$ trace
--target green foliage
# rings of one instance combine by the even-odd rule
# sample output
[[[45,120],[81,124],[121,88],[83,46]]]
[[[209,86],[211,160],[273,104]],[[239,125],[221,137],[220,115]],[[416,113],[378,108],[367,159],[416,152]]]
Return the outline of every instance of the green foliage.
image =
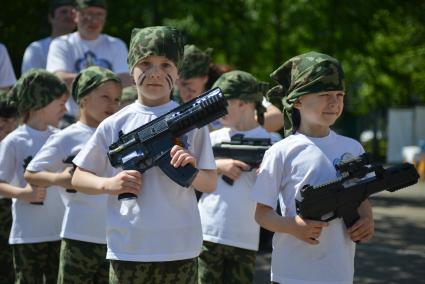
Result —
[[[346,73],[348,94],[345,108],[353,114],[366,114],[376,109],[397,106],[407,106],[425,102],[425,18],[422,13],[425,9],[425,1],[421,0],[295,0],[291,1],[273,0],[232,0],[176,1],[121,0],[123,1],[109,1],[109,12],[105,32],[121,38],[128,43],[132,28],[163,24],[176,26],[186,33],[188,43],[193,43],[204,49],[211,46],[214,50],[213,57],[215,62],[229,64],[235,67],[252,73],[262,80],[268,80],[268,75],[286,60],[300,53],[314,50],[330,54],[341,61]],[[0,12],[0,41],[6,44],[14,64],[16,73],[19,74],[22,57],[25,47],[31,42],[49,34],[47,19],[48,0],[2,0]]]

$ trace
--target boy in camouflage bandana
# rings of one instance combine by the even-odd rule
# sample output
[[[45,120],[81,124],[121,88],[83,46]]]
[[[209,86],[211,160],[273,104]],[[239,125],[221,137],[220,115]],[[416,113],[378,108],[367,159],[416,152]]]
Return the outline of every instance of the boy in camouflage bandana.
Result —
[[[255,217],[257,222],[266,229],[274,232],[272,257],[271,280],[276,283],[353,283],[355,242],[365,242],[372,238],[374,229],[371,206],[366,199],[357,209],[360,217],[353,226],[347,229],[340,218],[328,222],[306,219],[296,214],[295,201],[300,199],[300,191],[305,184],[318,185],[335,179],[341,175],[336,169],[335,165],[364,153],[362,146],[353,139],[336,134],[330,128],[342,114],[345,92],[343,71],[338,61],[330,56],[316,52],[311,52],[292,57],[270,75],[279,84],[270,90],[268,94],[272,102],[280,104],[283,108],[285,123],[285,139],[274,145],[267,151],[263,159],[251,198],[257,202]],[[282,217],[275,212],[278,199],[282,210]]]
[[[219,177],[216,191],[212,194],[204,193],[199,201],[199,208],[203,232],[203,250],[198,259],[198,283],[206,284],[233,283],[252,283],[255,270],[255,262],[259,241],[259,226],[255,223],[254,216],[255,203],[248,198],[255,181],[255,170],[245,163],[241,161],[228,158],[215,159]],[[237,70],[223,74],[213,86],[221,89],[228,102],[228,114],[219,120],[225,127],[210,133],[210,138],[213,145],[223,142],[230,142],[232,135],[242,135],[246,138],[260,138],[269,139],[274,142],[279,138],[266,131],[258,121],[262,121],[263,115],[265,109],[262,104],[263,97],[267,89],[267,84],[259,81],[249,73]],[[234,181],[232,186],[223,180],[224,176]]]
[[[94,132],[101,121],[118,110],[122,90],[120,78],[110,70],[92,65],[78,74],[72,85],[72,95],[74,99],[80,106],[80,117],[78,122],[51,136],[49,140],[40,150],[28,166],[24,177],[29,183],[40,186],[57,186],[65,202],[66,208],[61,235],[62,239],[59,264],[58,283],[108,283],[109,273],[109,262],[105,259],[106,249],[105,222],[101,222],[106,218],[106,196],[100,196],[93,197],[80,193],[76,193],[71,184],[73,168],[66,159],[77,154]]]
[[[64,105],[68,95],[66,87],[57,77],[46,71],[39,69],[32,69],[20,78],[14,87],[9,91],[7,99],[8,105],[16,108],[19,115],[25,123],[9,134],[2,142],[0,146],[0,195],[17,198],[13,203],[12,208],[14,218],[8,243],[12,244],[16,283],[43,283],[43,279],[48,283],[56,283],[58,263],[59,243],[59,232],[63,214],[63,206],[59,197],[52,192],[47,193],[45,188],[27,184],[24,179],[25,164],[34,156],[47,139],[55,130],[52,126],[56,125],[65,111]],[[43,206],[30,204],[29,202],[39,202],[44,200]]]
[[[132,170],[119,171],[111,166],[107,158],[107,147],[116,140],[120,131],[127,133],[178,106],[176,102],[170,101],[170,95],[178,76],[178,71],[183,55],[183,38],[179,31],[170,27],[158,26],[133,30],[129,49],[128,64],[138,92],[138,100],[127,106],[100,125],[97,131],[86,146],[74,160],[77,167],[72,182],[79,190],[97,194],[108,193],[107,245],[108,249],[107,257],[110,261],[110,283],[180,283],[184,284],[197,282],[197,257],[200,253],[202,240],[200,222],[193,188],[182,188],[172,181],[155,167],[141,175],[138,171]],[[183,146],[175,145],[171,151],[171,164],[175,167],[183,166],[189,163],[200,170],[191,185],[199,190],[212,191],[215,187],[216,173],[207,128],[188,133],[181,138]],[[119,193],[134,193],[138,199],[124,200],[116,200]]]

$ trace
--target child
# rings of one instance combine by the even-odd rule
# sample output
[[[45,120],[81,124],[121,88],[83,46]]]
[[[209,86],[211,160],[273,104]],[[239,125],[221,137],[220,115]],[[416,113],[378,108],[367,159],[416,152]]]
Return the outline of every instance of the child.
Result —
[[[249,165],[244,162],[228,158],[215,160],[219,177],[216,191],[212,193],[204,193],[199,202],[199,206],[204,240],[202,252],[198,259],[198,283],[252,283],[254,277],[256,253],[259,243],[259,227],[254,220],[255,204],[249,197],[255,181],[255,169],[251,169]],[[263,115],[264,109],[261,103],[267,84],[260,82],[250,74],[242,71],[232,71],[222,75],[213,86],[220,87],[228,102],[228,114],[220,120],[225,127],[210,133],[212,145],[230,141],[232,136],[236,134],[243,134],[245,138],[266,138],[273,139],[272,134],[266,131],[256,120],[256,112]],[[230,185],[223,181],[222,174],[234,180],[234,184]]]
[[[42,189],[34,191],[24,180],[24,172],[27,164],[35,155],[51,134],[57,130],[51,126],[56,126],[66,110],[65,105],[68,95],[66,85],[51,73],[40,69],[32,69],[20,78],[9,94],[8,101],[17,108],[19,116],[23,118],[23,124],[7,136],[0,144],[0,191],[3,196],[7,191],[10,198],[15,196],[12,207],[13,221],[9,241],[12,246],[16,283],[43,283],[43,277],[47,283],[56,283],[60,240],[59,234],[64,211],[64,207],[58,192],[50,189],[47,193]],[[13,192],[25,191],[30,198],[22,198],[18,195],[13,196]],[[44,197],[44,202],[42,206],[29,203],[28,201],[42,201]]]
[[[274,232],[271,275],[271,280],[277,283],[312,283],[316,284],[329,283],[353,283],[355,241],[367,241],[373,236],[373,221],[372,212],[368,201],[363,202],[358,210],[360,219],[348,230],[341,219],[325,222],[304,219],[296,214],[295,200],[304,184],[318,185],[336,178],[338,174],[333,166],[342,161],[359,155],[365,152],[359,142],[350,138],[338,135],[330,129],[342,112],[345,92],[343,71],[338,61],[330,56],[312,51],[289,60],[270,75],[279,84],[268,93],[273,98],[281,98],[284,108],[285,130],[286,138],[275,144],[266,152],[254,188],[252,196],[257,203],[255,215],[256,221],[265,228]],[[282,217],[274,211],[278,198],[282,212]]]
[[[176,107],[176,103],[170,100],[170,94],[178,75],[178,68],[183,52],[182,36],[176,29],[168,27],[150,27],[142,29],[135,29],[132,34],[128,59],[130,71],[136,83],[138,92],[138,101],[124,108],[101,123],[94,134],[73,162],[78,166],[73,176],[72,184],[81,191],[93,194],[108,193],[107,222],[107,258],[111,260],[110,279],[111,283],[180,283],[197,283],[197,267],[196,258],[200,253],[202,241],[202,230],[195,195],[193,188],[209,193],[215,189],[217,176],[207,128],[194,130],[181,138],[187,148],[174,146],[171,151],[171,164],[176,168],[190,164],[200,169],[192,184],[192,188],[184,188],[171,181],[157,166],[148,170],[142,175],[136,170],[121,171],[112,167],[107,158],[108,146],[117,140],[119,131],[127,133],[165,113]],[[122,193],[134,193],[139,197],[130,201],[119,201],[116,196]]]
[[[106,249],[106,235],[105,231],[106,209],[106,195],[92,196],[72,191],[71,180],[72,176],[69,162],[65,163],[66,158],[77,154],[89,139],[101,121],[118,110],[122,88],[120,79],[113,72],[100,67],[92,66],[80,72],[75,79],[72,85],[72,97],[80,105],[80,117],[78,122],[51,136],[27,167],[25,178],[29,183],[44,187],[56,185],[62,188],[61,193],[65,202],[66,209],[62,226],[61,235],[62,239],[59,266],[58,283],[83,283],[87,281],[99,283],[108,283],[109,273],[109,262],[105,259]]]
[[[11,199],[0,196],[0,263],[2,264],[0,267],[0,283],[14,283],[14,278],[12,256],[12,251],[8,241],[12,222],[11,205]],[[0,142],[12,131],[17,127],[17,115],[16,108],[8,106],[6,99],[7,91],[0,90]]]

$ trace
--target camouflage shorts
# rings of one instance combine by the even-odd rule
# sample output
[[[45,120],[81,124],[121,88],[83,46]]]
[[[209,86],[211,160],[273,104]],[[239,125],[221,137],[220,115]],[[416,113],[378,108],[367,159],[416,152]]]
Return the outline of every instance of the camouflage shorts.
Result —
[[[13,261],[12,254],[12,249],[8,242],[12,222],[11,207],[11,199],[2,198],[0,201],[0,284],[6,284],[13,283],[14,281]]]
[[[67,239],[63,239],[61,244],[58,279],[58,284],[67,283],[89,284],[94,283],[109,283],[109,262],[106,258],[106,252],[107,250],[106,245]]]
[[[12,245],[15,270],[16,284],[30,283],[33,284],[43,283],[50,284],[56,284],[57,281],[59,258],[60,241],[55,241],[53,242],[48,242],[28,244],[18,244]],[[45,282],[42,280],[45,279]]]
[[[202,251],[198,259],[198,283],[203,284],[212,283],[210,284],[231,283],[239,284],[244,283],[252,283],[255,271],[256,251],[249,250],[215,243],[204,241]]]
[[[110,277],[109,279],[111,284],[132,283],[155,284],[197,284],[197,258],[192,259],[164,262],[135,262],[111,260],[110,273]]]

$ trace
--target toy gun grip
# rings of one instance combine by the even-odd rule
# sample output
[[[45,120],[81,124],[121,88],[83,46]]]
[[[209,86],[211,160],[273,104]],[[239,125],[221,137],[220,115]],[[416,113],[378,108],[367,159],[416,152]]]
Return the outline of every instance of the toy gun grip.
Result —
[[[222,176],[222,180],[226,183],[231,186],[233,186],[234,182],[234,180],[233,180],[227,176],[223,175]]]
[[[168,177],[181,186],[185,187],[189,187],[192,183],[198,172],[198,170],[190,164],[188,164],[182,167],[176,168],[171,164],[171,158],[170,151],[165,152],[158,160],[158,165],[161,169]]]
[[[344,214],[342,217],[347,229],[354,225],[357,220],[359,220],[360,217],[357,211],[357,208],[356,208],[353,210],[348,214]],[[356,241],[356,243],[359,243],[361,241]]]

